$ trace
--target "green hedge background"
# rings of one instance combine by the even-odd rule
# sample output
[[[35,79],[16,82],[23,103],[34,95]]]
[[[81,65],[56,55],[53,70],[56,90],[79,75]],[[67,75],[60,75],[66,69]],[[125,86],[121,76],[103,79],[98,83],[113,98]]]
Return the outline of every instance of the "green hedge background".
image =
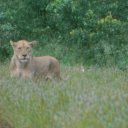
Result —
[[[34,54],[37,55],[43,55],[47,54],[52,55],[58,58],[62,63],[66,63],[73,64],[79,63],[91,65],[97,65],[101,66],[105,65],[112,66],[117,66],[122,69],[128,69],[128,1],[124,0],[61,0],[6,0],[0,0],[0,59],[1,61],[6,58],[10,58],[12,51],[8,41],[12,40],[16,41],[21,39],[32,40],[36,40],[39,42],[35,49]]]

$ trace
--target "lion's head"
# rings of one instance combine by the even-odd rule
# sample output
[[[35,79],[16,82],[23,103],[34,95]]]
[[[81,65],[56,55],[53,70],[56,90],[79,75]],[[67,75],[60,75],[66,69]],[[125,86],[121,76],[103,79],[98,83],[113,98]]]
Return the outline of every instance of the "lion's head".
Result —
[[[12,46],[14,51],[14,55],[19,61],[20,62],[25,63],[29,61],[32,56],[32,47],[34,43],[35,42],[29,42],[25,40],[21,40],[17,42],[10,41],[10,43]]]

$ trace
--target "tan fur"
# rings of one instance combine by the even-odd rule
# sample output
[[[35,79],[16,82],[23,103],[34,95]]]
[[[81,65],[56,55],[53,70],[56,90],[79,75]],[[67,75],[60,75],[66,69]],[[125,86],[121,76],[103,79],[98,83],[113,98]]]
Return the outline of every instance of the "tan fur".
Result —
[[[53,76],[54,76],[59,79],[61,79],[60,74],[60,66],[58,60],[55,58],[50,56],[46,56],[34,57],[32,55],[32,47],[34,43],[35,42],[29,42],[25,40],[21,40],[17,42],[14,42],[10,41],[11,44],[13,48],[14,53],[11,59],[10,67],[10,71],[11,77],[27,78],[31,78],[36,76],[37,77],[42,77],[46,79],[51,78]]]

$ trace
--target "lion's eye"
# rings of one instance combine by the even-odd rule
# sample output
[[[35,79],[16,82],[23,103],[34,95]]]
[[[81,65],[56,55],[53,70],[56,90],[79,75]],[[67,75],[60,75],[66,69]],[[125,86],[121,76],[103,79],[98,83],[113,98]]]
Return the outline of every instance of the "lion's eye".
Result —
[[[21,48],[22,47],[18,47],[19,51]]]

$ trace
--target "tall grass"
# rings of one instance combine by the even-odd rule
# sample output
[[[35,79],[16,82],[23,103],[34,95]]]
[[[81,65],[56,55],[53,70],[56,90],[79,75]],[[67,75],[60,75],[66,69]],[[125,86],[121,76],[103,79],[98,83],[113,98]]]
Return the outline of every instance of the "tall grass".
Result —
[[[63,80],[59,82],[57,81],[45,81],[41,80],[37,81],[31,80],[19,80],[9,78],[8,64],[0,64],[0,127],[4,126],[8,127],[17,128],[127,128],[128,126],[128,71],[121,71],[115,68],[101,68],[91,67],[71,66],[61,65],[62,72],[62,76]]]

